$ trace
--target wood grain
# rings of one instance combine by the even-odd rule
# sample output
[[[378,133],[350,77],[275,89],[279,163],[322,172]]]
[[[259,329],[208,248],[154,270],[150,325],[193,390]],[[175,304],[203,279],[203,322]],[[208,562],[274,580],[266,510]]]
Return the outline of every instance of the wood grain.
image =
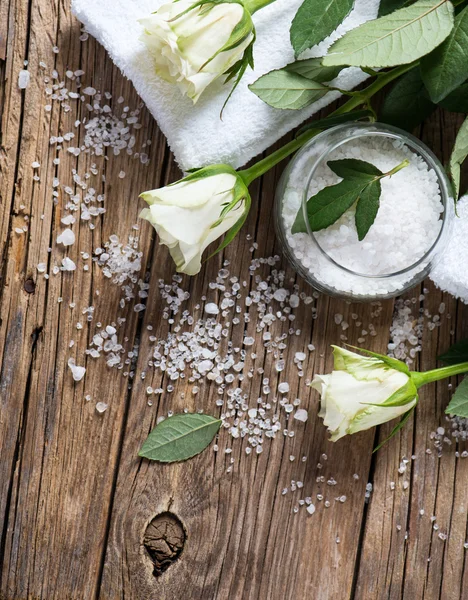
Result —
[[[291,392],[309,411],[309,421],[294,426],[296,435],[267,441],[263,454],[247,456],[244,443],[221,431],[217,454],[211,449],[184,464],[159,465],[137,458],[138,450],[159,416],[186,408],[218,414],[216,387],[204,385],[197,396],[182,380],[149,407],[146,386],[159,387],[163,380],[147,366],[152,350],[148,327],[156,338],[166,336],[172,324],[161,318],[158,280],[170,281],[174,269],[165,249],[157,245],[149,225],[140,227],[140,247],[152,292],[146,311],[139,317],[129,305],[120,310],[121,289],[109,282],[95,264],[84,272],[80,252],[101,246],[113,233],[125,240],[138,218],[137,192],[176,180],[180,174],[153,119],[143,107],[141,139],[153,139],[148,167],[123,155],[106,160],[83,154],[76,158],[62,150],[60,166],[54,165],[55,149],[49,145],[49,136],[73,130],[77,113],[83,117],[85,108],[75,103],[68,114],[55,106],[46,113],[41,60],[62,74],[68,69],[84,69],[87,83],[135,107],[140,103],[135,92],[95,41],[79,42],[80,26],[70,15],[68,4],[53,0],[0,0],[0,361],[0,484],[1,564],[0,597],[7,599],[82,600],[93,599],[235,600],[350,599],[466,599],[467,459],[456,457],[452,447],[439,458],[429,434],[445,422],[443,412],[450,395],[446,382],[424,389],[413,421],[375,456],[371,452],[375,442],[389,434],[390,425],[331,444],[317,415],[317,397],[304,382],[331,367],[329,344],[341,342],[342,328],[334,322],[338,313],[351,323],[347,341],[355,343],[371,322],[378,335],[367,338],[370,349],[386,351],[394,303],[385,301],[379,309],[367,304],[350,304],[323,295],[314,301],[317,317],[302,303],[295,316],[302,335],[289,337],[285,369],[280,376],[258,338],[253,349],[264,369],[275,398],[280,381],[289,381]],[[192,311],[226,259],[232,273],[254,285],[248,269],[252,259],[281,253],[273,231],[273,198],[283,164],[252,187],[253,207],[244,231],[225,252],[207,263],[198,277],[182,282],[192,294],[187,306]],[[75,224],[77,242],[66,252],[54,242],[63,228],[64,192],[55,205],[50,195],[54,176],[68,186],[72,167],[84,174],[95,161],[105,174],[105,182],[95,180],[95,186],[106,194],[106,212],[91,231],[85,220]],[[105,361],[86,358],[85,380],[73,384],[66,362],[71,355],[80,363],[99,322],[113,323],[118,315],[126,319],[119,330],[127,350],[139,346],[133,385],[119,370],[107,368]],[[435,315],[442,300],[448,306],[440,327],[425,332],[417,367],[432,368],[436,354],[468,333],[468,310],[428,282],[405,297],[417,298],[425,285],[429,290],[424,302],[413,305]],[[186,538],[180,557],[156,578],[144,543],[147,527],[156,516],[168,510],[179,519]],[[461,117],[438,112],[424,125],[419,135],[446,162]],[[68,254],[80,268],[44,279],[35,266],[40,262],[57,265]],[[291,357],[311,342],[317,349],[308,355],[304,377],[300,379]],[[27,58],[32,81],[25,91],[17,89],[17,76]],[[243,382],[243,388],[253,400],[261,395],[261,376]],[[303,497],[312,496],[317,507],[315,515],[293,511]],[[283,260],[279,266],[305,293],[312,293]],[[293,479],[304,483],[302,489],[282,495]],[[88,323],[82,310],[93,304],[96,317]],[[33,179],[32,161],[40,161],[40,182]],[[99,399],[110,406],[101,416],[94,408]],[[398,473],[402,458],[414,455],[403,474]],[[288,325],[277,320],[271,331],[279,335]],[[255,337],[257,323],[253,317],[245,332]],[[364,499],[367,483],[374,484],[369,503]],[[244,330],[235,331],[233,341],[240,344]],[[27,233],[15,233],[27,222]],[[252,256],[252,240],[259,244]]]

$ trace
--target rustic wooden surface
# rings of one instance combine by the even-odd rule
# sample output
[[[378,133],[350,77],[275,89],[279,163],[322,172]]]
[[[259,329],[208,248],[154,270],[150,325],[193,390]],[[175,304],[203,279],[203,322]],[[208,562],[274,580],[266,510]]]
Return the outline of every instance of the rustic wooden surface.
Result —
[[[233,444],[233,472],[226,473],[229,457],[222,452],[233,441],[222,431],[217,455],[211,449],[188,462],[165,467],[138,459],[136,453],[159,416],[188,407],[216,414],[214,390],[205,386],[199,395],[182,398],[183,382],[147,405],[146,386],[160,386],[160,377],[149,370],[144,382],[137,376],[131,388],[120,370],[107,368],[104,361],[86,360],[86,379],[74,385],[66,362],[71,355],[80,362],[98,321],[107,324],[116,319],[121,289],[109,284],[98,267],[52,276],[47,280],[36,271],[37,262],[59,263],[65,252],[55,244],[64,205],[62,194],[55,206],[51,194],[53,177],[68,177],[72,167],[82,173],[95,161],[105,170],[106,212],[92,232],[83,220],[74,225],[77,240],[67,254],[81,266],[80,251],[100,246],[112,233],[126,239],[141,207],[136,193],[176,179],[179,175],[155,122],[143,108],[141,139],[152,138],[149,167],[122,155],[109,161],[62,152],[60,167],[53,166],[55,151],[49,144],[49,137],[72,130],[78,109],[46,112],[40,60],[54,66],[61,75],[68,68],[85,70],[86,84],[122,97],[131,108],[139,105],[137,94],[94,40],[79,42],[79,25],[71,16],[67,0],[0,0],[0,362],[0,597],[6,599],[101,599],[221,600],[360,599],[451,600],[468,598],[466,551],[468,500],[468,459],[456,458],[453,447],[438,458],[429,434],[442,423],[449,392],[446,382],[423,391],[416,415],[402,433],[375,455],[370,454],[376,441],[389,433],[390,425],[331,444],[317,415],[317,396],[306,388],[304,380],[331,367],[329,344],[341,342],[334,315],[357,313],[364,326],[370,321],[371,305],[352,305],[323,296],[317,300],[318,319],[303,304],[296,315],[303,335],[290,340],[286,358],[312,342],[317,350],[308,356],[305,378],[300,381],[290,359],[283,377],[309,410],[308,424],[296,426],[296,437],[271,440],[261,455],[246,456],[242,442]],[[221,256],[209,262],[199,276],[188,282],[192,308],[226,258],[236,264],[232,271],[249,281],[250,236],[258,242],[257,257],[280,252],[272,228],[272,199],[280,168],[253,187],[253,208],[243,234]],[[127,347],[140,343],[136,373],[143,371],[152,350],[146,328],[150,323],[157,337],[168,331],[156,290],[159,277],[169,281],[173,270],[165,250],[157,246],[149,226],[141,229],[140,246],[154,292],[141,318],[129,306],[118,314],[127,318],[121,330],[128,339]],[[468,333],[467,307],[425,282],[430,291],[423,305],[434,315],[443,300],[451,317],[432,332],[425,330],[418,366],[431,369],[437,352]],[[153,565],[143,543],[148,523],[168,510],[183,524],[182,554],[160,577],[153,576]],[[445,162],[461,117],[438,112],[422,127],[421,136]],[[318,501],[315,515],[292,512],[300,496],[295,493],[280,495],[291,479],[304,481],[303,496],[322,492],[332,503],[327,510]],[[388,300],[374,323],[378,336],[368,339],[373,350],[386,351],[394,303]],[[27,58],[32,78],[26,91],[17,89],[18,74]],[[177,524],[170,519],[153,524],[152,534],[167,526],[177,539]],[[274,391],[279,379],[268,356],[264,368]],[[315,482],[318,473],[337,479],[335,489]],[[256,377],[243,385],[256,399],[261,383]],[[397,473],[402,457],[416,456],[402,476]],[[94,304],[96,319],[88,324],[81,310]],[[40,161],[40,181],[33,181],[32,161]],[[103,416],[94,409],[98,399],[110,404]],[[356,343],[361,328],[351,326],[348,341]],[[366,483],[375,485],[369,504],[364,501]],[[25,225],[24,215],[29,217],[28,232],[19,235],[14,229]],[[320,472],[316,467],[323,452],[329,456]],[[347,495],[346,503],[334,502],[338,495]],[[435,515],[440,529],[435,531],[430,516]]]

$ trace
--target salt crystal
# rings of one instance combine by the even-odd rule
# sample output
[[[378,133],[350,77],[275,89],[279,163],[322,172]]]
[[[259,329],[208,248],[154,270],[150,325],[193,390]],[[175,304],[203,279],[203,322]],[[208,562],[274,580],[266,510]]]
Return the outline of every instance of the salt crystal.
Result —
[[[298,409],[295,413],[293,418],[301,422],[306,422],[308,418],[308,414],[307,410],[303,409]]]
[[[62,244],[65,246],[69,246],[74,244],[75,240],[75,236],[74,232],[70,229],[65,229],[57,238],[57,243]]]
[[[45,263],[38,263],[36,268],[39,273],[41,273],[45,272],[47,268],[47,264]]]
[[[86,371],[86,367],[77,366],[74,359],[70,358],[68,361],[68,365],[72,373],[72,374],[74,381],[78,382],[82,380],[84,376]]]
[[[30,74],[28,70],[20,70],[18,78],[18,87],[21,89],[25,89],[28,87],[30,80]]]
[[[108,406],[106,403],[102,402],[98,402],[95,407],[97,412],[101,414],[105,412],[107,410]]]
[[[204,308],[204,309],[207,314],[216,315],[219,313],[219,308],[217,304],[215,303],[207,303]]]
[[[309,504],[306,509],[309,514],[311,515],[315,513],[316,509],[315,505],[313,504]]]
[[[76,264],[68,257],[66,257],[62,259],[62,270],[67,271],[72,271],[76,270]]]
[[[38,169],[41,166],[39,162],[38,161],[34,161],[31,163],[31,167],[34,169]]]
[[[289,298],[289,303],[292,308],[297,308],[299,305],[300,299],[299,301],[299,296],[298,296],[295,294],[291,294]]]
[[[281,289],[278,289],[274,292],[273,297],[274,299],[280,302],[284,302],[290,293],[285,289],[283,288],[279,288]]]
[[[278,389],[279,393],[284,394],[288,393],[290,388],[289,389],[289,384],[286,382],[282,383],[281,382],[278,386]]]

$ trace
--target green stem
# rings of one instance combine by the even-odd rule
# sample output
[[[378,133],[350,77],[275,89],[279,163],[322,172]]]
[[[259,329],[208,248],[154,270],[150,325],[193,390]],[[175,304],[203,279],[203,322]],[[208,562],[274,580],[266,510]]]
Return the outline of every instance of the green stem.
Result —
[[[255,180],[267,172],[277,164],[301,148],[304,144],[321,132],[319,129],[312,129],[305,132],[294,140],[290,142],[267,157],[261,160],[248,169],[238,172],[248,187]],[[366,104],[372,96],[393,80],[415,67],[419,63],[415,62],[408,65],[403,65],[384,73],[379,73],[376,80],[370,86],[352,96],[346,103],[336,110],[329,116],[341,115],[351,111],[363,104]],[[252,0],[252,2],[256,1],[260,2],[262,0]]]
[[[255,13],[257,11],[274,2],[276,0],[243,0],[243,4],[245,8],[249,11],[251,15]]]
[[[386,72],[380,73],[374,82],[355,96],[350,98],[345,104],[332,113],[334,115],[347,113],[361,105],[364,104],[373,96],[390,82],[417,66],[419,61],[405,65],[402,65]]]
[[[410,163],[408,159],[405,159],[405,160],[395,167],[388,172],[383,175],[386,177],[390,177],[395,174],[402,169],[408,166],[409,166]]]
[[[267,172],[277,164],[298,150],[308,141],[318,134],[321,131],[316,129],[312,129],[307,131],[271,154],[258,162],[248,169],[239,172],[245,183],[248,186],[255,180]]]
[[[417,388],[421,387],[423,385],[444,379],[449,377],[468,372],[468,361],[457,365],[450,366],[441,368],[419,373],[420,372],[411,372],[411,377]]]

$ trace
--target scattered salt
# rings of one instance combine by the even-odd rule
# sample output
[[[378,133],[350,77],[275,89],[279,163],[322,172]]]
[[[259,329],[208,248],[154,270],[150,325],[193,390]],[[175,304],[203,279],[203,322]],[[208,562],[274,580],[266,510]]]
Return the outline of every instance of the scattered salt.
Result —
[[[18,78],[18,87],[21,89],[25,89],[28,87],[30,80],[30,74],[28,70],[20,70]]]
[[[74,359],[70,358],[68,361],[68,365],[72,373],[72,374],[74,381],[78,382],[82,380],[84,376],[86,371],[86,367],[77,366]]]
[[[301,422],[306,422],[308,418],[308,412],[304,409],[298,409],[295,413],[293,418]]]
[[[65,229],[57,238],[57,242],[58,244],[62,244],[65,246],[69,246],[74,244],[75,240],[75,236],[74,232],[70,229]]]

